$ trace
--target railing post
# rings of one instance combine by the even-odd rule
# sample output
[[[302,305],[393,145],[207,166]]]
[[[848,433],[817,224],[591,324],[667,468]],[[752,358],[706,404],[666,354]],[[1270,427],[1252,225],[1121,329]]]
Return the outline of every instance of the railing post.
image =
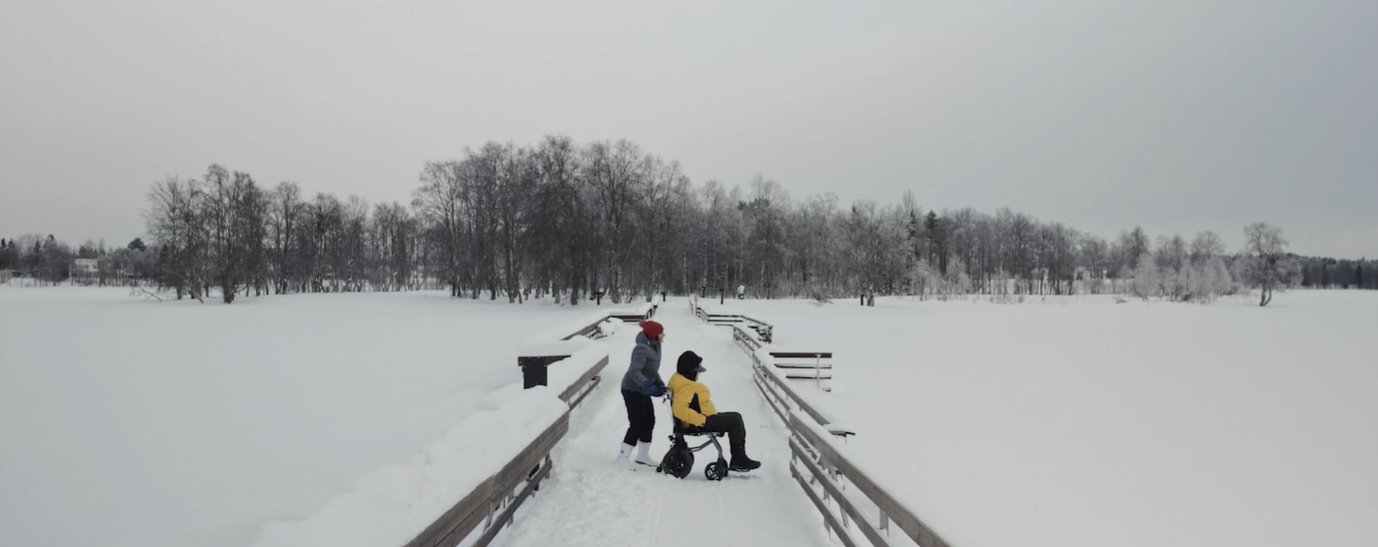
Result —
[[[848,515],[847,511],[842,508],[841,500],[839,500],[839,513],[841,517],[842,525],[845,528],[849,528],[850,524],[849,525]]]
[[[815,373],[816,387],[821,389],[821,354],[816,354]]]

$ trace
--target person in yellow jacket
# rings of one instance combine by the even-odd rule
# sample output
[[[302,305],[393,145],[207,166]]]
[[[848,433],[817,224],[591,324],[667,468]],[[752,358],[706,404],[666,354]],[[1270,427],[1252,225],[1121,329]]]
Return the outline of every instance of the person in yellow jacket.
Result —
[[[676,373],[671,378],[667,385],[671,394],[673,415],[685,428],[694,428],[706,432],[723,432],[728,434],[731,457],[728,470],[740,472],[758,468],[761,464],[747,456],[745,450],[745,427],[741,415],[736,412],[717,412],[711,400],[711,395],[707,387],[698,381],[705,369],[701,364],[703,359],[690,350],[679,355]]]

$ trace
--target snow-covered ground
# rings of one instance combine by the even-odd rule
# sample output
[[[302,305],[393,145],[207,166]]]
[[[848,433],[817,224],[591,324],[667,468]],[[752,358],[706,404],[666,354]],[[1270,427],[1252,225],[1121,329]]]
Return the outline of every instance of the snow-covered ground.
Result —
[[[1263,310],[1244,300],[1207,306],[1115,302],[1105,297],[1047,298],[1019,305],[886,299],[867,309],[850,300],[819,308],[803,301],[729,301],[722,310],[756,313],[773,322],[780,349],[836,351],[834,391],[809,396],[859,432],[844,447],[851,457],[957,546],[1372,546],[1378,521],[1378,292],[1293,292]],[[181,545],[249,545],[270,522],[327,522],[349,501],[370,492],[402,492],[376,481],[438,447],[460,455],[474,428],[447,429],[499,404],[483,403],[520,378],[514,362],[520,342],[594,309],[452,299],[441,293],[298,295],[245,300],[229,305],[131,300],[124,291],[86,288],[0,289],[0,545]],[[748,421],[751,452],[766,465],[754,474],[711,484],[697,471],[683,481],[610,467],[626,421],[617,386],[635,329],[619,330],[604,384],[575,411],[570,433],[554,454],[557,468],[505,538],[512,545],[826,545],[819,517],[789,476],[784,431],[751,385],[749,369],[726,329],[695,322],[681,301],[659,312],[670,333],[663,370],[668,378],[678,352],[690,348],[706,357],[707,381],[720,408],[742,411]],[[656,454],[664,451],[669,413],[659,407]],[[273,524],[278,541],[306,527]]]
[[[292,295],[241,299],[232,305],[142,301],[120,289],[0,287],[0,545],[202,546],[242,546],[252,542],[266,522],[309,517],[379,467],[406,462],[473,411],[487,393],[521,379],[515,360],[520,342],[535,333],[589,313],[595,308],[450,299],[445,293]]]
[[[1300,291],[1279,295],[1267,309],[1245,300],[1226,300],[1211,306],[1132,302],[1118,305],[1109,297],[1035,298],[1021,305],[879,299],[875,308],[862,308],[854,299],[819,308],[802,301],[729,301],[717,310],[759,314],[776,325],[775,342],[785,350],[835,350],[835,392],[814,397],[859,432],[845,447],[860,463],[957,546],[1173,546],[1248,547],[1297,545],[1372,546],[1378,536],[1378,322],[1378,292]]]

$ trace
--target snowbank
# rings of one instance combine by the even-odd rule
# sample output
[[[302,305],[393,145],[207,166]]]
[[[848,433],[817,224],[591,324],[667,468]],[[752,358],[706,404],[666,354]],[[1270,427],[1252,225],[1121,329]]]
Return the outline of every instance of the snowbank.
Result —
[[[266,522],[304,519],[350,488],[352,480],[389,464],[405,461],[475,411],[483,396],[522,378],[516,359],[521,341],[537,329],[591,314],[589,306],[568,307],[534,300],[521,305],[450,297],[444,292],[290,295],[242,299],[230,306],[182,301],[156,302],[131,298],[127,289],[0,287],[0,545],[48,545],[53,531],[80,522],[84,537],[99,537],[107,547],[242,547],[253,540]]]
[[[511,384],[484,397],[478,404],[479,412],[465,419],[407,464],[387,466],[360,479],[354,490],[327,503],[319,512],[305,520],[267,523],[254,547],[321,546],[336,547],[398,545],[406,543],[485,480],[505,466],[570,407],[559,396],[596,367],[607,362],[611,346],[579,335],[560,342],[560,349],[573,354],[550,365],[547,385],[522,391],[520,383]],[[590,325],[584,318],[559,327],[564,330],[575,324]],[[610,320],[599,323],[600,329],[614,330]],[[593,321],[609,312],[600,312],[587,316]],[[533,347],[530,339],[523,350]],[[541,336],[551,336],[552,330]]]
[[[508,463],[568,409],[551,388],[541,387],[523,390],[519,384],[513,384],[492,393],[480,400],[479,411],[452,428],[441,438],[405,464],[387,466],[360,479],[353,490],[330,501],[319,512],[304,520],[268,523],[252,547],[371,547],[404,545],[465,496]]]

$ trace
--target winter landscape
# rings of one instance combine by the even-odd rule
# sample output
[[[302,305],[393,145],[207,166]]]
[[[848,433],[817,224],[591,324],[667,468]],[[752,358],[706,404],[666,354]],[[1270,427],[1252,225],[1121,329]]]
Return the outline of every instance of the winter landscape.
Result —
[[[759,3],[664,6],[622,3],[340,5],[310,1],[209,6],[160,1],[17,5],[0,9],[0,307],[0,547],[702,546],[1150,547],[1373,546],[1378,542],[1378,127],[1378,7],[1352,2],[989,3],[980,5]]]

